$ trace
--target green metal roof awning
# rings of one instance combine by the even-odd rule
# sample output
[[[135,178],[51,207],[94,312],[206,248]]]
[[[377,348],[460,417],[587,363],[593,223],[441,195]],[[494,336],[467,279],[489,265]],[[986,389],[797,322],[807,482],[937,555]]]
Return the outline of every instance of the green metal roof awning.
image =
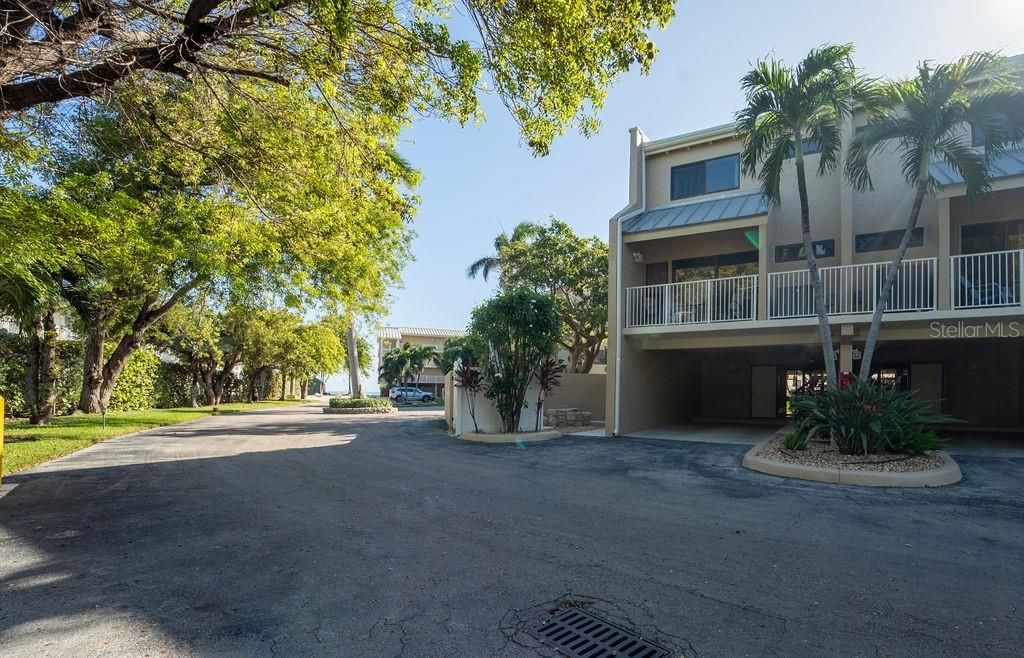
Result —
[[[770,204],[761,191],[707,200],[699,200],[677,205],[650,210],[624,221],[622,228],[623,234],[629,234],[734,219],[764,215],[769,212]]]

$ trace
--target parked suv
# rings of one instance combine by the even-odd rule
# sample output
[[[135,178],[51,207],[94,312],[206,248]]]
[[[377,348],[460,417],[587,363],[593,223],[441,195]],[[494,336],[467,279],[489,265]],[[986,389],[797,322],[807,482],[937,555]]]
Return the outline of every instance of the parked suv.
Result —
[[[389,398],[397,403],[412,402],[418,401],[425,402],[431,402],[434,398],[433,394],[414,387],[397,387],[390,390]]]

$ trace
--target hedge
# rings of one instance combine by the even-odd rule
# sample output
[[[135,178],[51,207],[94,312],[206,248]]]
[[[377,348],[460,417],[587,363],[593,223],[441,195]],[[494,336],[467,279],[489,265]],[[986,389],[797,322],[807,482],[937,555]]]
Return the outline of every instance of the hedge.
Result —
[[[390,400],[383,398],[355,398],[357,399],[336,397],[330,399],[329,404],[330,408],[340,409],[359,408],[386,409],[391,409],[395,407]]]

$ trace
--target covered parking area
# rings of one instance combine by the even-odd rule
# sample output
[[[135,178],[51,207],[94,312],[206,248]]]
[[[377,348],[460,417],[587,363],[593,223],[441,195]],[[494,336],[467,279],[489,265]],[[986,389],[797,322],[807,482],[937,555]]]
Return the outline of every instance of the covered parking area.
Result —
[[[618,435],[654,438],[706,437],[713,442],[728,434],[736,442],[759,431],[748,426],[779,427],[790,413],[792,398],[823,377],[824,365],[819,342],[809,338],[800,344],[680,348],[665,340],[640,340],[628,336],[629,360],[623,365]],[[914,391],[957,422],[943,428],[950,434],[985,434],[1020,435],[1024,426],[1024,341],[1019,337],[949,336],[919,337],[917,333],[884,332],[873,362],[873,375],[891,386]],[[859,331],[836,339],[852,345],[855,372],[864,340]]]

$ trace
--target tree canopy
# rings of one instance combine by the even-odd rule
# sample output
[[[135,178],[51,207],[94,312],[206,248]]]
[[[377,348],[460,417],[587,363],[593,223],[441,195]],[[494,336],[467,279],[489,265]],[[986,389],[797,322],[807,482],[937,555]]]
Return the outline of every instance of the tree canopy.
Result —
[[[550,295],[553,299],[562,321],[560,344],[570,353],[569,372],[589,372],[593,365],[607,337],[608,251],[607,243],[596,237],[578,236],[567,222],[552,217],[548,223],[521,222],[508,234],[503,233],[494,240],[496,253],[473,263],[466,273],[472,277],[481,272],[485,277],[494,270],[500,272],[500,285],[507,290],[526,288]]]
[[[407,111],[438,114],[464,122],[480,116],[478,93],[486,87],[494,90],[521,128],[533,150],[544,153],[552,140],[574,124],[586,134],[592,133],[610,81],[636,63],[646,72],[657,52],[646,33],[653,27],[664,27],[674,14],[672,0],[508,3],[491,0],[462,0],[456,12],[446,0],[401,1],[381,0],[294,0],[226,2],[222,0],[96,0],[70,5],[53,0],[14,3],[6,9],[0,47],[0,115],[76,98],[100,96],[125,81],[174,79],[190,86],[253,81],[281,86],[315,84],[340,108],[388,116],[404,116]]]

